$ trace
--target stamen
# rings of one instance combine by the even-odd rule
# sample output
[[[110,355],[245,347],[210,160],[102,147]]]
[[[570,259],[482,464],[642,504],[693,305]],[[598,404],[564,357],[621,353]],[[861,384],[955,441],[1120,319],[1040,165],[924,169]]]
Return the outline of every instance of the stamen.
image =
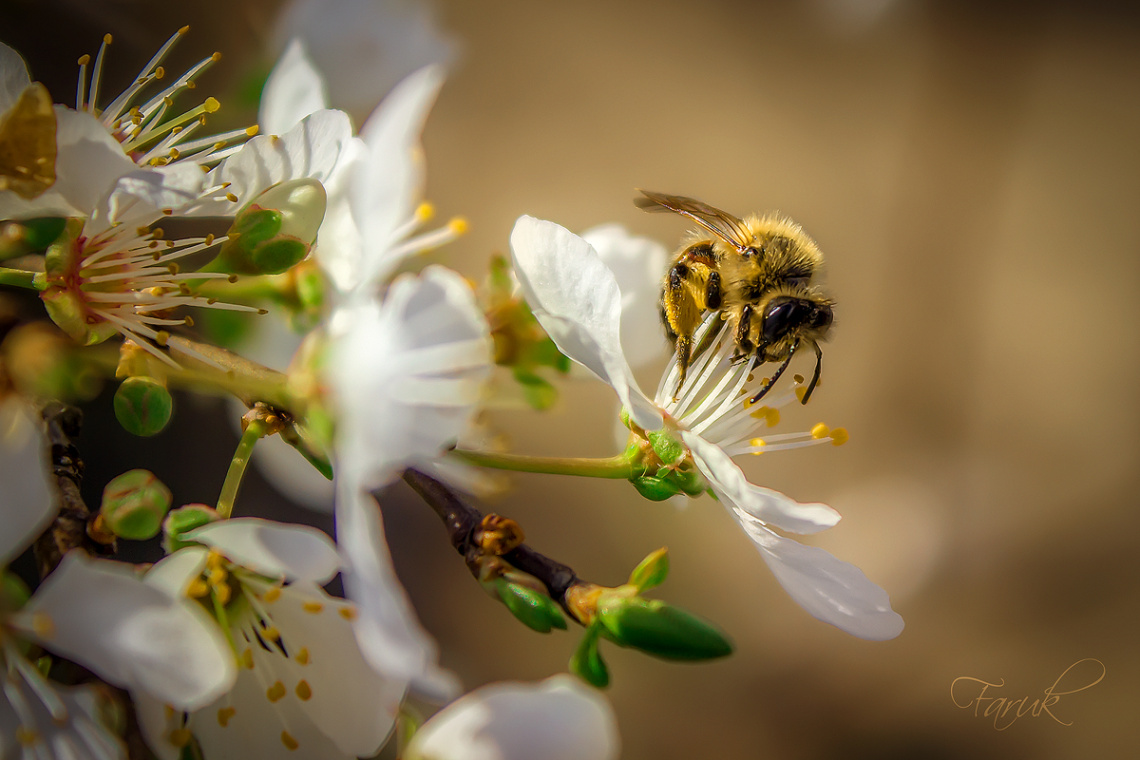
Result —
[[[102,43],[98,51],[91,79],[90,91],[87,102],[93,114],[97,116],[97,106],[104,56],[107,48],[113,41],[112,35],[108,33],[104,35]]]

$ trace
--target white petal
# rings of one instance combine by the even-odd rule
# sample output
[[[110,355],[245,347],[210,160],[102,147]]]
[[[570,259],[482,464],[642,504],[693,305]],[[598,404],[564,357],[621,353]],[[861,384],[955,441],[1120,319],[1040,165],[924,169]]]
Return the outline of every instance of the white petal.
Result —
[[[362,287],[373,286],[386,279],[401,261],[389,255],[399,237],[400,227],[410,220],[422,194],[424,179],[424,164],[420,138],[426,118],[443,82],[444,72],[441,66],[428,66],[410,75],[396,86],[361,128],[360,136],[367,147],[367,153],[354,168],[349,200],[351,211],[363,245],[360,275]]]
[[[300,39],[294,38],[290,42],[266,81],[260,102],[259,125],[264,133],[280,135],[286,133],[309,114],[329,108],[325,82],[307,55],[304,44]]]
[[[327,535],[318,529],[304,525],[279,523],[257,518],[235,518],[209,524],[187,534],[186,538],[203,544],[219,551],[234,563],[268,577],[325,583],[339,571],[340,562],[335,545]]]
[[[493,684],[471,692],[436,715],[414,736],[405,754],[410,760],[557,760],[608,760],[618,757],[620,747],[615,718],[609,705],[600,693],[563,674],[535,685],[514,683]]]
[[[511,247],[515,270],[525,297],[539,321],[563,354],[584,366],[612,387],[635,422],[645,429],[656,429],[662,426],[662,415],[638,387],[622,351],[621,337],[621,294],[613,275],[586,241],[554,223],[523,215],[518,219],[511,234]]]
[[[739,466],[719,447],[688,431],[681,431],[682,440],[692,453],[694,462],[718,496],[729,508],[737,508],[763,522],[787,531],[804,534],[815,533],[833,526],[839,522],[841,515],[830,507],[821,503],[802,504],[776,491],[758,486],[749,482]]]
[[[651,239],[632,235],[620,224],[606,224],[589,229],[581,235],[594,249],[613,274],[621,294],[621,342],[627,360],[631,366],[637,367],[654,360],[664,359],[672,349],[664,334],[659,315],[662,281],[667,268],[668,254],[663,246]]]
[[[755,517],[739,509],[734,509],[733,513],[748,535],[752,538],[765,561],[782,586],[797,603],[813,616],[853,635],[867,640],[887,640],[898,636],[904,628],[904,620],[891,609],[888,594],[869,580],[857,567],[839,560],[823,549],[803,545],[792,539],[781,537],[769,530]]]
[[[356,114],[365,114],[372,110],[385,94],[404,76],[430,63],[446,62],[452,57],[454,45],[436,28],[428,2],[377,2],[373,0],[338,0],[334,14],[323,0],[295,0],[286,4],[279,18],[275,36],[281,43],[298,36],[302,38],[315,64],[327,76],[334,105]]]
[[[95,688],[89,686],[63,687],[50,683],[39,674],[35,666],[26,661],[5,663],[0,655],[0,665],[6,665],[6,679],[0,693],[0,758],[38,758],[95,760],[127,758],[127,751],[121,740],[104,724],[107,707],[106,700]],[[33,737],[30,743],[24,744],[16,732],[21,728]],[[10,657],[21,657],[9,649]]]
[[[206,548],[199,546],[187,546],[168,555],[152,566],[145,574],[144,580],[147,584],[164,591],[170,596],[180,599],[186,596],[189,584],[201,575],[207,564],[209,552]]]
[[[441,267],[429,267],[418,277],[407,275],[394,282],[382,304],[370,302],[342,310],[334,318],[346,331],[333,341],[326,378],[333,390],[339,412],[337,431],[337,465],[357,470],[365,487],[376,488],[388,483],[411,460],[436,457],[469,427],[491,366],[491,346],[486,322],[467,283],[458,275]]]
[[[46,648],[83,665],[111,683],[129,689],[139,689],[179,708],[193,709],[215,699],[232,685],[235,674],[233,655],[216,624],[196,605],[180,601],[149,585],[115,562],[89,559],[80,552],[70,552],[41,586],[26,607],[9,621]]]
[[[5,44],[0,43],[0,114],[4,113],[13,106],[23,92],[31,82],[28,70],[25,62],[18,52]]]
[[[37,538],[55,517],[58,507],[49,477],[48,444],[41,426],[16,398],[12,397],[0,403],[0,484],[0,522],[3,526],[0,536],[0,570],[5,567]]]
[[[228,183],[227,191],[239,197],[237,205],[223,199],[204,204],[193,213],[197,215],[231,215],[239,208],[273,185],[292,179],[311,178],[325,183],[332,181],[343,165],[348,153],[348,147],[353,139],[350,119],[342,111],[322,110],[308,116],[282,136],[260,135],[251,139],[235,154],[226,159],[207,176],[207,185],[212,186]]]
[[[358,606],[354,629],[361,651],[377,673],[397,681],[407,682],[423,678],[431,680],[439,672],[437,646],[420,625],[409,601],[396,576],[386,542],[379,507],[374,498],[365,493],[360,483],[348,477],[338,476],[335,513],[338,543],[345,561],[343,579],[346,596]]]
[[[85,227],[86,234],[91,235],[117,224],[135,228],[147,226],[164,217],[166,210],[176,210],[196,202],[205,187],[205,176],[197,165],[191,162],[183,162],[155,169],[137,169],[126,173],[117,179],[108,195],[97,204],[93,218]]]

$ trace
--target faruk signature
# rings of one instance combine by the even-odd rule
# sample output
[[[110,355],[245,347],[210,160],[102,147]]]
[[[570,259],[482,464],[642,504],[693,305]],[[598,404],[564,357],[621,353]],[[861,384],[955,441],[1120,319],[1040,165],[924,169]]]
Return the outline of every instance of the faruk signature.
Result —
[[[989,682],[979,678],[964,676],[953,679],[950,690],[954,705],[962,709],[973,707],[975,716],[993,718],[995,730],[1005,730],[1021,717],[1047,715],[1061,725],[1071,725],[1073,721],[1065,721],[1053,712],[1063,697],[1086,690],[1097,684],[1104,678],[1106,671],[1104,664],[1095,658],[1085,658],[1074,663],[1064,670],[1051,685],[1045,689],[1042,696],[1031,701],[1029,696],[1014,698],[997,694],[996,690],[1005,688],[1005,681]]]

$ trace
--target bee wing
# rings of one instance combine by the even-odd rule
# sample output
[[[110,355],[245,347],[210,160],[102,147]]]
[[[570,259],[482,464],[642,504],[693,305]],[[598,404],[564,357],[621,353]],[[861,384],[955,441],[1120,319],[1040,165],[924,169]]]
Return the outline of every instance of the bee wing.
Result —
[[[702,227],[742,252],[752,244],[752,234],[742,220],[729,213],[689,197],[670,195],[639,189],[644,198],[635,198],[634,204],[646,211],[657,211],[668,210],[690,218]]]

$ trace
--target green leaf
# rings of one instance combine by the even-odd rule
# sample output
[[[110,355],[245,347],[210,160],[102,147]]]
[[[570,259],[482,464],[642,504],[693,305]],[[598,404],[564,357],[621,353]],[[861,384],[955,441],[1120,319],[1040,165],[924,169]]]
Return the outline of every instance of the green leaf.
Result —
[[[596,619],[586,629],[584,636],[569,662],[569,671],[597,688],[604,688],[608,686],[610,681],[607,667],[598,650],[598,640],[601,629]]]
[[[657,586],[664,582],[670,569],[669,564],[667,548],[662,547],[644,558],[629,576],[629,583],[642,592]]]
[[[664,659],[689,661],[711,659],[726,656],[733,651],[732,645],[725,635],[710,623],[659,600],[648,600],[638,597],[614,597],[599,603],[597,619],[603,627],[603,635],[620,645],[634,648]]]

